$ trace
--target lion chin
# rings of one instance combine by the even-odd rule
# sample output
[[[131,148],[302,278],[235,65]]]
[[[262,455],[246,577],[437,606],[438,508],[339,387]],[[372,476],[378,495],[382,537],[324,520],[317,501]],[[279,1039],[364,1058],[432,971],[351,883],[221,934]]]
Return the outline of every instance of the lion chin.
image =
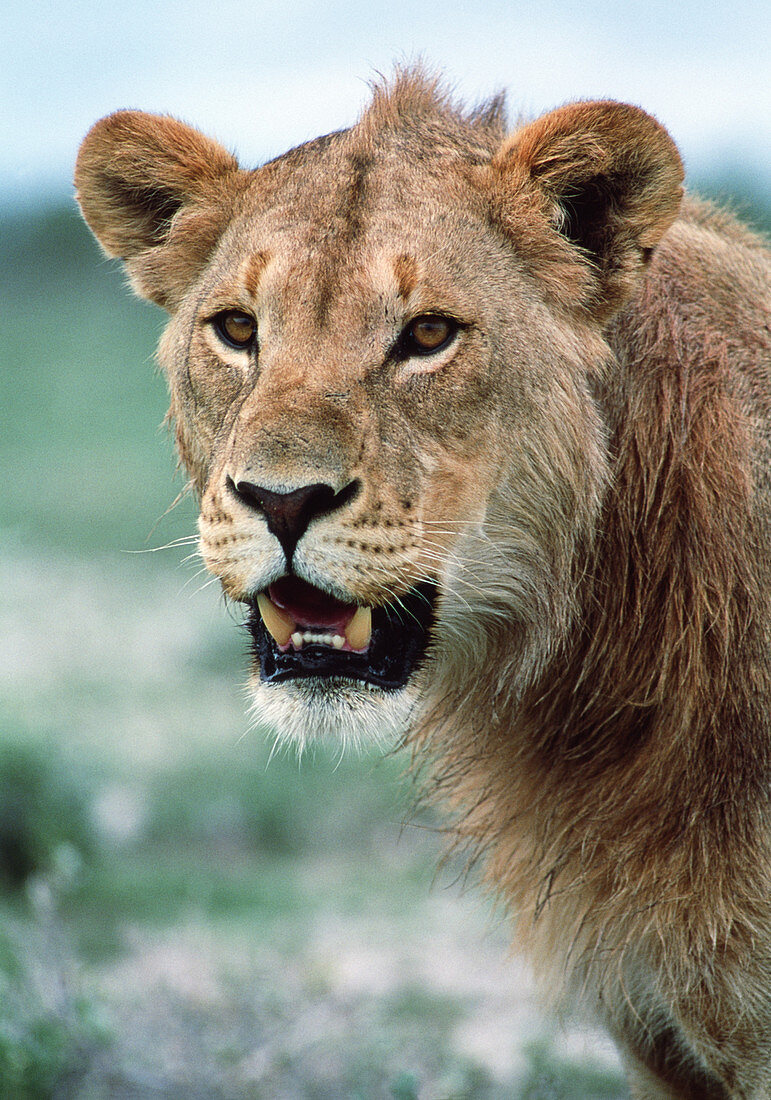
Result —
[[[258,723],[274,730],[278,743],[291,744],[301,750],[310,743],[332,740],[344,749],[373,744],[389,748],[400,742],[412,726],[433,624],[437,586],[423,582],[393,602],[372,607],[343,601],[324,589],[295,577],[285,576],[250,599],[247,626],[253,641],[253,715]]]
[[[339,745],[341,752],[360,751],[373,747],[382,750],[389,750],[399,745],[412,727],[421,693],[416,682],[401,689],[388,691],[360,682],[341,679],[308,678],[276,684],[265,683],[256,674],[251,685],[253,700],[250,712],[255,724],[270,729],[277,747],[290,747],[300,753],[314,744],[324,742]]]

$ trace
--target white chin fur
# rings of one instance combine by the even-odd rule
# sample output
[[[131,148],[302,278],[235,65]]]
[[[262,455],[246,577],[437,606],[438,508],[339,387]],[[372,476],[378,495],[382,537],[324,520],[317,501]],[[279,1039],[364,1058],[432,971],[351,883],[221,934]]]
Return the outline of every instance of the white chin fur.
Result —
[[[308,678],[277,683],[265,683],[256,678],[251,683],[253,701],[250,712],[256,723],[274,733],[277,745],[290,745],[300,752],[306,747],[320,741],[333,742],[345,750],[360,750],[375,746],[385,751],[398,745],[410,729],[419,694],[416,688],[409,684],[401,690],[387,691],[362,683],[347,681]]]

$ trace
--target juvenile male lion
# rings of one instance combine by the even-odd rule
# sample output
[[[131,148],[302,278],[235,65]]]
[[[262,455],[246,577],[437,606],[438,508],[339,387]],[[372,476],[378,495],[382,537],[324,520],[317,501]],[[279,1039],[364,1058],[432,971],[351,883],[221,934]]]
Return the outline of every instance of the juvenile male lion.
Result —
[[[565,975],[616,1036],[636,1097],[771,1097],[771,912],[769,862],[770,381],[769,255],[728,216],[681,195],[681,161],[666,131],[640,109],[612,102],[575,102],[507,135],[500,100],[466,113],[418,71],[382,86],[356,126],[305,144],[255,171],[246,171],[221,147],[172,118],[122,111],[97,123],[83,143],[75,176],[84,216],[108,253],[125,259],[134,287],[172,314],[161,345],[180,453],[201,498],[200,549],[228,595],[247,604],[255,654],[255,707],[287,739],[407,734],[461,815],[460,831],[485,855],[488,879],[507,902],[537,962]]]

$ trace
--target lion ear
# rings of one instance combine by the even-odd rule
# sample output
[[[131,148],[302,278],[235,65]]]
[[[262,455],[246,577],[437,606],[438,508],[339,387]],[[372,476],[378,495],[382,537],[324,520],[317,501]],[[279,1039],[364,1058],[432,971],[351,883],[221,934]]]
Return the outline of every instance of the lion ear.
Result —
[[[652,117],[637,107],[609,101],[572,103],[547,114],[508,138],[494,157],[492,165],[497,204],[506,226],[535,264],[552,254],[557,258],[562,254],[562,274],[552,271],[547,277],[564,300],[579,297],[580,303],[602,321],[612,314],[631,294],[656,245],[677,216],[682,196],[683,167],[676,147],[666,131]],[[545,243],[537,223],[545,218],[551,231],[572,250],[572,258],[557,242]]]
[[[75,171],[77,195],[85,220],[107,253],[124,260],[136,292],[172,310],[207,261],[232,212],[232,201],[248,174],[240,170],[234,157],[218,144],[172,117],[122,110],[95,123],[81,145]]]

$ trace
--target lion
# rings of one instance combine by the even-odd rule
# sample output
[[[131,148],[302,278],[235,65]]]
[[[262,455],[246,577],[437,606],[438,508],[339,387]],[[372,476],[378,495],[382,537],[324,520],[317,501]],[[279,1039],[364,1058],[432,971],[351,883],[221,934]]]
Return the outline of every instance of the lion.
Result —
[[[612,101],[573,102],[510,130],[502,96],[468,110],[425,70],[408,68],[374,86],[372,100],[354,126],[305,143],[255,170],[246,170],[220,145],[171,117],[122,110],[96,123],[80,148],[75,181],[84,217],[108,254],[124,260],[133,288],[171,314],[160,347],[179,453],[200,501],[200,553],[230,599],[244,603],[254,646],[254,711],[284,739],[301,747],[316,739],[406,741],[512,919],[515,935],[547,982],[556,978],[615,1038],[637,1098],[771,1097],[771,876],[769,867],[771,418],[770,256],[763,243],[728,214],[683,193],[682,161],[668,132],[641,108]]]

